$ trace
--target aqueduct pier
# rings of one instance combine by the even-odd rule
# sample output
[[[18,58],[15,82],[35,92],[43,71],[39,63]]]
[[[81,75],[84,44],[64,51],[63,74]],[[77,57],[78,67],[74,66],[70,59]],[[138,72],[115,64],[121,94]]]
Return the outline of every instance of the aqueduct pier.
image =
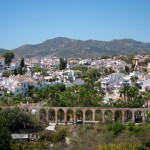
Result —
[[[131,121],[136,123],[136,122],[140,123],[144,123],[148,121],[149,121],[149,116],[150,108],[111,108],[91,107],[47,107],[31,104],[33,105],[27,105],[17,106],[20,108],[24,111],[31,114],[36,116],[39,120],[46,121],[44,122],[50,123],[52,122],[57,124],[62,123],[66,123],[64,124],[71,123],[75,123],[78,121],[76,120],[81,120],[86,123],[87,122],[95,123],[98,122],[104,123],[109,122],[114,122],[119,121],[123,123]],[[16,106],[8,106],[6,107],[0,107],[0,109],[4,109],[8,108],[12,109]]]

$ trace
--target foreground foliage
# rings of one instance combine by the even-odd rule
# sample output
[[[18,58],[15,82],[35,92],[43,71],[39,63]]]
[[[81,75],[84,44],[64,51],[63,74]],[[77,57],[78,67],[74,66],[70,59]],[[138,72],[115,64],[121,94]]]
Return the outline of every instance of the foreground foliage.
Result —
[[[7,125],[7,121],[5,120],[4,116],[0,115],[0,149],[3,150],[10,150],[11,143],[12,139],[11,136],[11,132],[9,130]]]
[[[103,144],[105,145],[102,144],[100,145],[99,146],[98,150],[137,150],[139,147],[139,145],[133,144]]]
[[[17,131],[17,130],[29,128],[33,128],[33,121],[31,117],[30,118],[29,114],[26,113],[21,111],[20,109],[16,107],[17,108],[11,109],[6,109],[0,112],[0,116],[3,116],[4,117],[6,122],[7,122],[7,125],[10,131]]]

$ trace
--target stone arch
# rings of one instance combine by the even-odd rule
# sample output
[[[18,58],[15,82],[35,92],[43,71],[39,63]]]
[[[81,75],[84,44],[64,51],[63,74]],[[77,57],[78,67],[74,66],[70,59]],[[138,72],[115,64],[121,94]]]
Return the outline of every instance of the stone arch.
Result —
[[[113,116],[113,114],[111,110],[106,110],[104,114],[105,121],[106,125],[108,123],[112,123],[113,121],[112,114]]]
[[[93,114],[92,110],[86,110],[85,113],[85,121],[92,121],[93,119]]]
[[[47,122],[46,119],[46,110],[43,108],[42,107],[39,111],[39,117],[41,121],[46,122]]]
[[[57,113],[58,117],[58,123],[64,123],[64,114],[65,116],[64,111],[63,109],[58,109]]]
[[[115,120],[113,121],[118,122],[122,122],[122,114],[121,110],[116,110],[114,114],[114,118]]]
[[[79,120],[83,120],[83,111],[79,109],[77,110],[76,111],[76,119]]]
[[[95,113],[95,121],[103,122],[102,121],[102,115],[103,115],[101,110],[96,110]]]
[[[72,123],[74,122],[74,111],[72,109],[68,109],[67,112],[67,122]]]
[[[138,110],[137,111],[136,110],[134,114],[135,118],[135,123],[141,123],[142,121],[142,111]]]
[[[55,122],[55,110],[51,108],[48,110],[48,120],[51,122]]]
[[[132,111],[128,110],[126,110],[124,114],[125,123],[126,122],[131,122],[132,120]]]

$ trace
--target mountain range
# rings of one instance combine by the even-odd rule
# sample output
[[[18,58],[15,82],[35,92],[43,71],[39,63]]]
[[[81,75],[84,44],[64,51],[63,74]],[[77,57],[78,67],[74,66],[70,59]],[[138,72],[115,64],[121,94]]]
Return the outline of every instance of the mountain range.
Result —
[[[39,44],[31,45],[27,44],[19,47],[12,50],[15,54],[16,56],[25,57],[29,57],[36,56],[43,57],[48,55],[62,57],[80,57],[84,58],[91,57],[96,57],[104,55],[113,55],[138,54],[150,54],[150,43],[146,43],[129,39],[125,39],[108,41],[88,40],[84,41],[80,40],[71,39],[63,37],[58,37],[56,38],[47,40]],[[0,49],[0,55],[8,51],[4,49]]]

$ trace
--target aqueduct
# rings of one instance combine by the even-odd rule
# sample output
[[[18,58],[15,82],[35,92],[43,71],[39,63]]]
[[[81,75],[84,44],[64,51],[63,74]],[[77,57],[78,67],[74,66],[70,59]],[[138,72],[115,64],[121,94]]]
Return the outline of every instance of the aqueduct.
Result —
[[[64,123],[66,124],[70,122],[71,123],[76,123],[77,120],[81,120],[86,123],[87,122],[95,123],[100,122],[105,123],[110,122],[114,122],[119,121],[123,123],[130,121],[134,122],[138,122],[145,123],[147,120],[148,122],[148,113],[150,112],[150,108],[111,108],[91,107],[46,107],[37,105],[23,105],[25,106],[20,106],[18,107],[29,113],[36,116],[39,120],[42,120],[49,123],[52,122],[56,123],[56,124],[60,123]],[[14,108],[14,106],[13,106],[9,106],[11,107],[1,107],[1,109],[11,108],[10,109]]]

